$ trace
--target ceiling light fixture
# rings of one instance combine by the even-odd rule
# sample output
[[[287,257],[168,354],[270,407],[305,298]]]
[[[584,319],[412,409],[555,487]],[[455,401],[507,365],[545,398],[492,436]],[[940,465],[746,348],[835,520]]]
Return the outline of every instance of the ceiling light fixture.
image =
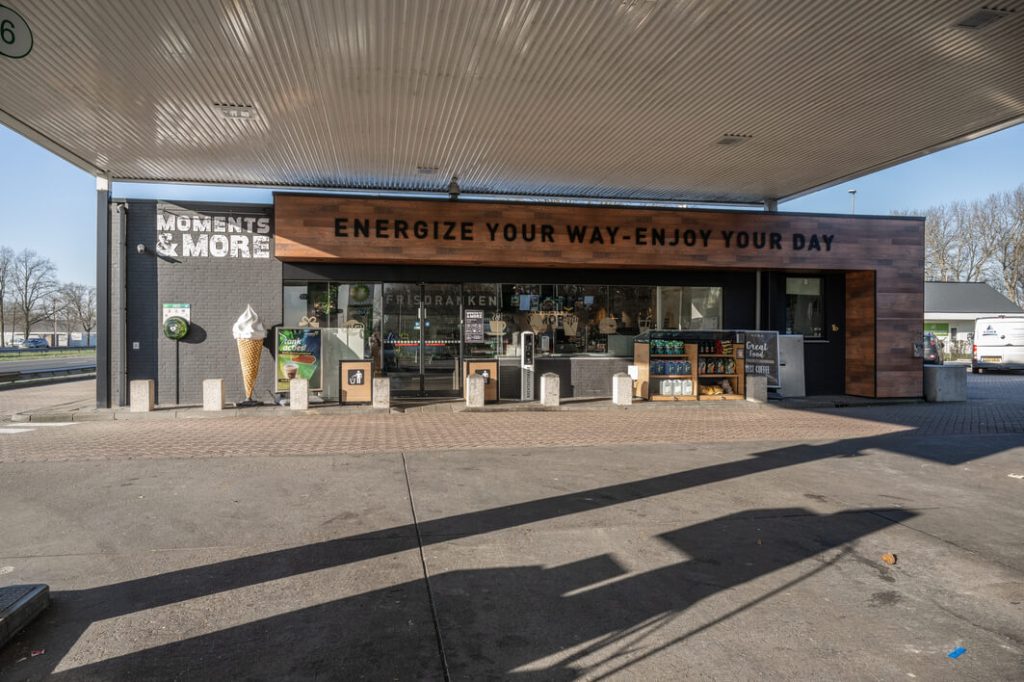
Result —
[[[1008,16],[1016,11],[1009,8],[988,7],[984,6],[965,17],[956,24],[957,27],[971,29],[980,29]]]
[[[450,200],[454,201],[457,200],[461,192],[457,176],[453,175],[451,180],[448,186],[448,192]]]
[[[722,145],[735,145],[743,143],[753,138],[753,135],[743,134],[736,134],[728,133],[723,135],[718,141],[717,139],[717,144]]]
[[[216,103],[212,106],[220,113],[223,118],[231,120],[250,120],[256,118],[257,112],[255,105],[247,104]]]

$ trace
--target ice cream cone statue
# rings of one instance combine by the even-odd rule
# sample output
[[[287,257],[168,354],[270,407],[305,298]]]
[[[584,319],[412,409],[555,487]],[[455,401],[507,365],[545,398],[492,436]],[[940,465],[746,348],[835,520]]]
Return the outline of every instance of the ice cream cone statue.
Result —
[[[266,331],[258,316],[251,306],[247,306],[246,310],[233,325],[232,332],[237,345],[243,378],[245,394],[245,400],[235,405],[241,407],[262,404],[253,398]]]

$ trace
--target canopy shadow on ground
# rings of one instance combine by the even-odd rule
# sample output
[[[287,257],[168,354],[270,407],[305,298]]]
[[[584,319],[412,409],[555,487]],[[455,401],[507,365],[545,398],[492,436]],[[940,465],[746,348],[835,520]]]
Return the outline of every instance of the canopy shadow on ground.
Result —
[[[315,571],[337,567],[419,548],[421,543],[428,545],[509,529],[612,506],[834,457],[855,456],[872,447],[916,454],[900,433],[814,445],[796,445],[768,450],[740,459],[648,478],[426,521],[332,540],[209,564],[86,590],[54,592],[52,612],[28,630],[45,632],[48,655],[24,662],[17,670],[11,668],[15,661],[11,651],[0,653],[0,672],[35,676],[51,672],[92,623]],[[304,632],[314,640],[325,635],[321,628],[342,622],[359,624],[360,630],[381,628],[374,618],[388,618],[387,609],[381,610],[380,600],[390,594],[426,608],[423,583],[412,583],[298,612],[301,616],[277,616],[249,625],[268,633],[272,623],[285,623]],[[603,559],[577,567],[573,581],[586,585],[611,566]],[[262,647],[236,639],[220,656],[256,656]],[[985,456],[1000,449],[988,439],[971,442],[964,453],[972,458]],[[868,513],[886,524],[901,522],[909,513],[901,508]],[[357,612],[373,602],[380,613],[351,621],[334,621],[353,607]],[[524,568],[507,568],[512,583],[521,584]],[[376,657],[388,653],[366,644],[360,656]],[[541,583],[558,574],[531,568]],[[390,643],[415,652],[421,644],[395,642]],[[473,576],[447,576],[441,585],[450,580],[477,581]],[[694,564],[679,574],[679,580],[694,577]],[[486,579],[501,585],[506,574],[496,574]],[[429,612],[420,610],[418,622],[423,623]],[[216,641],[216,633],[203,637],[203,641]],[[639,587],[634,600],[643,603]],[[131,660],[142,660],[147,657],[141,652]],[[842,538],[850,533],[837,531],[835,537]],[[687,546],[685,533],[677,542]],[[846,524],[851,517],[836,516]],[[293,658],[293,653],[281,653],[287,659]],[[735,574],[732,585],[741,579]]]
[[[579,677],[578,658],[602,655],[607,663],[617,665],[620,645],[656,630],[664,617],[684,612],[690,606],[717,593],[793,565],[915,516],[902,508],[869,509],[820,515],[802,508],[753,509],[664,533],[656,537],[691,557],[670,566],[631,575],[607,553],[558,567],[518,566],[449,572],[430,577],[453,679],[487,678],[565,680]],[[159,646],[55,674],[52,679],[286,679],[324,677],[331,679],[444,679],[423,582],[416,580]],[[57,595],[58,609],[100,609],[118,586]],[[340,544],[333,560],[341,565],[361,555],[360,542]],[[262,562],[279,562],[264,555],[244,560],[260,574]],[[829,564],[825,562],[789,584],[788,588]],[[559,661],[537,667],[530,665],[554,655]],[[161,579],[175,580],[174,574],[154,577],[153,589]],[[559,654],[589,642],[589,646],[571,654]],[[750,606],[742,603],[732,614]]]

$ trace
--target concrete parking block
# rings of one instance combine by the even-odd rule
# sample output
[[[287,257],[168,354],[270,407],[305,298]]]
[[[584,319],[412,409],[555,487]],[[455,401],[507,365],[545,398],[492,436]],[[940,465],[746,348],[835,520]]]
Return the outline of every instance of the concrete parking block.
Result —
[[[0,649],[34,619],[49,605],[49,587],[44,584],[34,584],[30,585],[14,585],[6,587],[0,587]]]

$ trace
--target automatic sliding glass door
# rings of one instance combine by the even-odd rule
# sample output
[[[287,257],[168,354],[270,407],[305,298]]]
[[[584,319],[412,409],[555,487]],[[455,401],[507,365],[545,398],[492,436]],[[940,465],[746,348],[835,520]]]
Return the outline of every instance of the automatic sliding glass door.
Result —
[[[455,397],[461,392],[461,289],[459,284],[396,284],[384,284],[382,327],[384,368],[391,380],[391,392],[398,397]]]

